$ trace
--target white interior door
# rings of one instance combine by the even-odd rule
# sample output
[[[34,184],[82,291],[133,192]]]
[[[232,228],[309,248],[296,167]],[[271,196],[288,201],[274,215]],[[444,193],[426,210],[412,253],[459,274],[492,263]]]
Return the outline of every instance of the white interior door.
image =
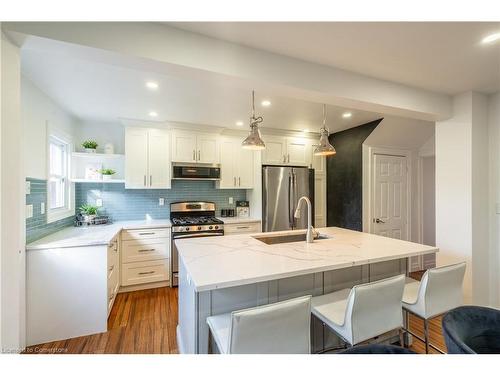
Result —
[[[403,156],[398,156],[375,154],[373,162],[374,168],[373,184],[372,189],[373,194],[372,199],[372,232],[379,235],[399,239],[408,240],[407,205],[407,198],[408,194],[407,183],[407,159]]]

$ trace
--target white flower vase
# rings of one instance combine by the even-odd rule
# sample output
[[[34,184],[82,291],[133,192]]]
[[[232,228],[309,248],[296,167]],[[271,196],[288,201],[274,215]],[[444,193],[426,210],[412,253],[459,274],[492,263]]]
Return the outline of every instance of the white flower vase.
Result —
[[[102,175],[102,180],[105,181],[111,181],[113,176],[111,175]]]
[[[96,149],[92,148],[85,148],[85,152],[88,153],[96,153]]]

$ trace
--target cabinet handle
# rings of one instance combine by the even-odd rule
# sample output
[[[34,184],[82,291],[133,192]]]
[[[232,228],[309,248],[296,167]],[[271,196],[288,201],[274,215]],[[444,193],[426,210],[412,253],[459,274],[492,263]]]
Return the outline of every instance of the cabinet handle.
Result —
[[[233,177],[233,186],[236,186],[236,177]]]
[[[149,249],[141,249],[137,251],[139,252],[148,252],[155,251],[155,249],[153,248]]]
[[[196,161],[196,152],[197,151],[193,150],[193,160]]]
[[[109,302],[110,301],[114,298],[114,294],[113,292],[109,298]]]
[[[289,164],[290,162],[290,156],[288,153],[288,159],[287,160]]]
[[[248,226],[237,226],[236,229],[249,229],[252,227]]]
[[[283,155],[283,163],[286,163],[286,155]]]
[[[152,185],[152,175],[150,175],[150,181],[149,184],[151,188]]]
[[[139,272],[138,275],[144,275],[153,274],[156,272],[154,271],[149,271],[147,272]]]
[[[238,177],[238,186],[241,186],[241,177]]]
[[[137,233],[142,236],[143,235],[155,235],[155,232],[140,232],[142,233]]]
[[[109,271],[112,271],[114,269],[114,265],[112,265],[109,269]]]
[[[147,179],[146,175],[144,175],[144,186],[146,186],[146,179]]]
[[[201,159],[201,152],[202,151],[198,150],[198,161],[202,160]]]
[[[118,252],[118,241],[115,241],[114,244],[114,251],[117,252]]]

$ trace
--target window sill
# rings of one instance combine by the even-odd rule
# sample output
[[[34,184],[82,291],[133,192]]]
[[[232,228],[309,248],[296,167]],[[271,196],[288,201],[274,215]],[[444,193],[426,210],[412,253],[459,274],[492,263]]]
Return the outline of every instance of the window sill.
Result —
[[[56,221],[70,217],[75,215],[75,213],[74,209],[67,209],[63,210],[59,210],[52,212],[48,211],[47,214],[47,223],[51,223]]]

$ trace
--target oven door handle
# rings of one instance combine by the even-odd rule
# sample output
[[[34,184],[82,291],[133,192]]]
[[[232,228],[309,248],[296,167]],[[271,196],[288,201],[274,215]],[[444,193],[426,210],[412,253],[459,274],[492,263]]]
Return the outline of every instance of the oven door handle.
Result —
[[[218,236],[222,236],[225,234],[221,233],[209,233],[211,234],[203,233],[191,233],[187,235],[177,235],[179,236],[173,239],[176,240],[174,239],[188,238],[203,237]]]

